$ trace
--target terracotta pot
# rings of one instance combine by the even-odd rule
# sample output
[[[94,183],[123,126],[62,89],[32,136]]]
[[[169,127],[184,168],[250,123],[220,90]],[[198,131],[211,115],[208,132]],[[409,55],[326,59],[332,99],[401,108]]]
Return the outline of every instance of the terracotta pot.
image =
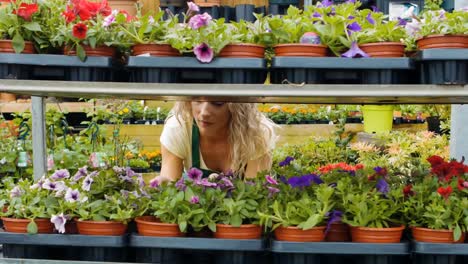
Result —
[[[27,233],[27,225],[32,221],[29,219],[22,219],[8,218],[4,217],[2,218],[4,226],[4,227],[7,232],[20,233]],[[49,218],[45,219],[33,219],[36,224],[38,228],[38,233],[53,233],[53,231],[54,225],[51,223]]]
[[[419,50],[427,49],[440,48],[468,48],[468,35],[431,35],[418,39],[416,42]]]
[[[400,243],[401,239],[405,226],[402,226],[386,228],[380,228],[358,227],[350,226],[352,240],[353,242],[370,243]]]
[[[273,46],[276,56],[287,56],[308,57],[325,57],[327,54],[327,48],[325,45],[317,44],[307,44],[294,43],[290,44],[281,44]]]
[[[15,53],[14,49],[13,48],[12,41],[10,40],[0,40],[0,53]],[[33,43],[30,41],[25,41],[25,45],[24,50],[20,53],[25,54],[33,54],[35,53],[35,49]]]
[[[76,220],[71,220],[73,221],[67,221],[67,223],[65,225],[65,234],[78,234],[78,231],[77,224]]]
[[[159,222],[157,218],[153,216],[143,216],[135,218],[135,222],[137,223],[138,234],[145,236],[171,237],[182,237],[186,234],[181,232],[177,224],[163,223]]]
[[[260,238],[262,233],[261,226],[252,224],[248,224],[242,225],[239,227],[235,227],[230,225],[218,224],[216,226],[216,233],[215,231],[214,236],[215,238],[226,239],[258,239]]]
[[[150,56],[161,56],[165,57],[172,56],[181,56],[180,52],[176,49],[172,48],[173,47],[168,44],[137,44],[132,47],[132,54],[133,56],[137,56],[143,54],[150,54]]]
[[[77,226],[79,234],[88,235],[98,235],[117,236],[124,235],[127,229],[127,225],[120,222],[112,221],[95,221],[81,220],[77,220]]]
[[[9,102],[16,101],[16,96],[15,94],[7,93],[0,93],[0,102]]]
[[[108,57],[114,57],[116,53],[116,51],[115,47],[103,46],[99,46],[95,48],[94,49],[87,45],[82,45],[84,49],[87,56]],[[64,48],[64,53],[65,55],[76,56],[76,49],[70,49],[68,46]]]
[[[360,44],[359,47],[362,50],[366,53],[371,57],[403,57],[405,53],[404,54],[405,45],[401,43],[397,42],[377,42],[379,43],[374,43]]]
[[[462,243],[465,239],[465,233],[463,233],[461,237],[458,241],[454,241],[453,235],[453,231],[451,230],[438,230],[426,228],[418,227],[411,227],[414,240],[421,242],[442,243]]]
[[[260,45],[244,43],[241,43],[237,44],[230,44],[224,47],[220,52],[218,56],[220,57],[239,58],[264,58],[265,48],[264,46]]]
[[[344,242],[351,241],[349,226],[346,224],[340,222],[338,223],[332,223],[330,228],[327,234],[326,233],[325,241],[332,242]]]
[[[134,16],[135,16],[137,12],[136,6],[135,4],[139,1],[137,0],[108,0],[108,2],[109,6],[113,9],[122,10],[127,11],[129,15]]]
[[[322,242],[325,238],[325,232],[326,226],[320,226],[318,227],[314,227],[308,230],[303,230],[296,227],[279,227],[274,230],[274,233],[277,240],[281,241],[304,242]]]

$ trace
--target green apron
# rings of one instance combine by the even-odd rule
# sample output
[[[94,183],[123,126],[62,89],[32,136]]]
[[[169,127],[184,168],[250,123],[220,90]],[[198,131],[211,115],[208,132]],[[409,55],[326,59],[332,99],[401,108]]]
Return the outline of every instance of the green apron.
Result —
[[[192,167],[199,169],[203,172],[203,174],[202,178],[207,178],[210,174],[215,173],[219,173],[214,171],[202,169],[200,167],[200,148],[199,150],[200,143],[200,135],[198,127],[194,119],[192,129],[192,157]]]

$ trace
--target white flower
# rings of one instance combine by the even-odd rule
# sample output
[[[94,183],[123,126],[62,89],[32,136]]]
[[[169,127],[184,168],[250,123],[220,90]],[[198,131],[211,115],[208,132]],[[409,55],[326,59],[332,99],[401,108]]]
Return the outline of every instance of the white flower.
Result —
[[[67,219],[62,212],[61,214],[57,215],[52,215],[51,219],[51,223],[53,223],[55,227],[56,230],[60,233],[65,233],[65,225],[67,221]]]

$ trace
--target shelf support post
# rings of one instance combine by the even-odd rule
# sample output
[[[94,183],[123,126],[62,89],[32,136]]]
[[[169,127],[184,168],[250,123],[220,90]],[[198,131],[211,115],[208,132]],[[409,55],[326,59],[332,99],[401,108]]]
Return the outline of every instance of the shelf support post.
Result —
[[[468,125],[468,105],[451,105],[451,130],[450,135],[450,157],[455,159],[460,160],[464,157],[468,160]]]
[[[45,101],[44,97],[35,96],[31,96],[32,111],[32,134],[33,156],[34,179],[36,180],[40,178],[47,173],[46,147],[46,133],[45,126],[46,122],[45,117]]]

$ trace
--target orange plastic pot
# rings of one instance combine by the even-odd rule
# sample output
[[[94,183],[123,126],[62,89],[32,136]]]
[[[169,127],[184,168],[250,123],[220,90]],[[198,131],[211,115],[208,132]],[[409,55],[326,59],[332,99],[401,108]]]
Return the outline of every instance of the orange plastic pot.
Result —
[[[98,235],[117,236],[124,235],[127,229],[127,225],[121,222],[111,221],[95,221],[81,220],[77,220],[77,228],[79,234],[88,235]]]
[[[296,227],[279,227],[275,229],[274,233],[277,240],[281,241],[304,242],[322,242],[325,238],[325,232],[326,226],[321,226],[317,227],[313,227],[312,229],[304,230],[300,229]]]
[[[444,48],[468,48],[468,35],[431,35],[418,39],[416,42],[418,49],[423,50],[423,49]]]
[[[220,57],[233,58],[264,58],[265,48],[264,46],[260,45],[244,43],[241,43],[237,44],[230,44],[225,46],[220,52],[218,56]]]
[[[338,223],[332,223],[330,229],[329,228],[327,235],[326,233],[325,241],[332,242],[344,242],[351,241],[350,230],[348,225],[340,222]]]
[[[252,224],[241,225],[240,227],[235,227],[230,225],[218,224],[216,226],[216,233],[215,231],[214,236],[215,238],[226,239],[258,239],[261,237],[262,229],[261,231],[261,226]]]
[[[12,44],[12,40],[0,40],[0,53],[15,53],[15,51]],[[33,43],[30,41],[25,41],[25,43],[24,50],[20,53],[25,54],[32,54],[36,53],[35,50]]]
[[[397,42],[377,42],[379,43],[374,43],[360,44],[359,47],[362,50],[366,53],[371,57],[403,57],[405,53],[404,51],[405,47],[405,45],[401,43]]]
[[[174,49],[171,45],[167,44],[137,44],[132,47],[132,55],[136,56],[144,54],[148,54],[151,56],[167,57],[172,56],[181,56],[180,52],[176,49]]]
[[[462,233],[462,235],[460,239],[456,241],[454,240],[453,235],[453,230],[438,230],[426,228],[418,227],[413,227],[411,228],[414,240],[421,242],[440,243],[462,243],[465,239],[465,233]]]
[[[402,226],[386,228],[380,228],[358,227],[351,227],[351,236],[353,242],[370,243],[400,243],[401,239],[405,226]]]
[[[7,232],[20,233],[27,233],[27,228],[28,224],[32,221],[29,219],[20,219],[3,217],[2,219],[3,221],[4,227]],[[54,225],[51,223],[49,218],[45,218],[47,219],[33,219],[36,224],[38,229],[38,233],[53,233],[53,231]]]
[[[306,44],[295,43],[291,44],[281,44],[273,46],[276,56],[287,56],[308,57],[325,57],[327,54],[327,48],[325,45],[317,44]]]
[[[181,232],[177,224],[163,223],[159,221],[156,217],[152,216],[143,216],[135,218],[135,222],[137,223],[138,234],[145,236],[169,237],[182,237],[186,234]]]

